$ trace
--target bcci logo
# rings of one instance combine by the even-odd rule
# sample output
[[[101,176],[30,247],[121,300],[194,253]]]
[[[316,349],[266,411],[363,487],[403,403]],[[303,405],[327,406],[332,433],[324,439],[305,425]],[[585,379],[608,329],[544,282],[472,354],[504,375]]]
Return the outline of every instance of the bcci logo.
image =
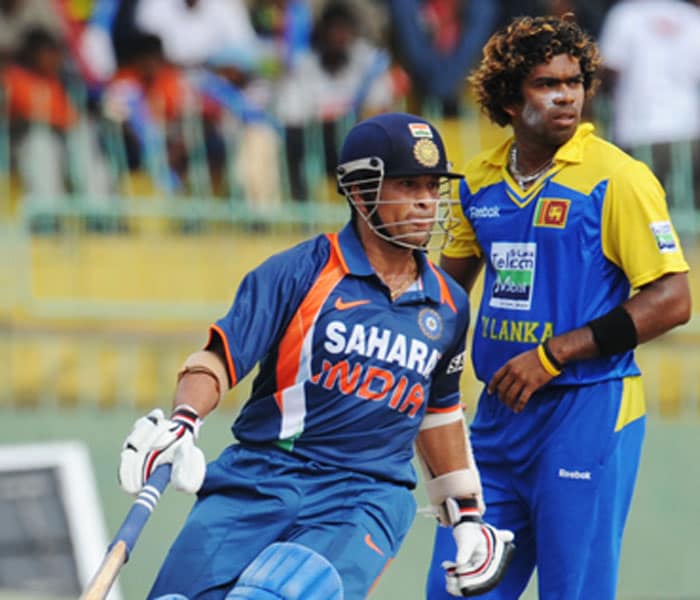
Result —
[[[491,291],[490,306],[517,310],[530,310],[532,294],[534,285],[536,254],[536,243],[492,243],[490,260],[496,274],[496,278]]]
[[[413,149],[413,153],[418,163],[426,167],[433,167],[437,165],[440,157],[438,148],[432,140],[423,138],[416,142]]]
[[[418,315],[418,323],[421,330],[425,336],[432,340],[436,340],[439,339],[442,333],[443,323],[439,313],[433,309],[429,308],[423,308]]]

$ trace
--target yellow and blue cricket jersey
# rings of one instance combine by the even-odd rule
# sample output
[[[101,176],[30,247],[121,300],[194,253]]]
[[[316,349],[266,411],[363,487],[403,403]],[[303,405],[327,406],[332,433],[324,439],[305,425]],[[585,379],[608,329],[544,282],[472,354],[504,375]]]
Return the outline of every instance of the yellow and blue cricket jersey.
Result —
[[[552,169],[532,189],[522,191],[506,169],[512,138],[471,160],[465,169],[465,178],[460,187],[461,212],[454,239],[443,252],[446,257],[484,256],[485,264],[484,294],[474,327],[473,360],[477,377],[485,383],[509,359],[552,336],[581,326],[613,309],[629,297],[631,288],[639,288],[667,273],[688,271],[677,235],[670,220],[662,187],[646,166],[595,135],[591,124],[582,124],[573,137],[556,152]],[[640,374],[631,352],[616,356],[571,364],[552,383],[558,385],[586,384]]]
[[[547,338],[579,327],[620,305],[634,288],[640,288],[668,273],[685,272],[688,268],[666,207],[663,189],[646,166],[593,134],[593,126],[583,123],[572,138],[556,151],[552,168],[530,190],[522,191],[507,170],[511,139],[471,160],[460,190],[460,226],[444,254],[453,258],[483,256],[485,264],[484,292],[474,327],[472,359],[477,377],[485,383],[511,358],[532,348]],[[622,536],[638,470],[646,420],[641,376],[632,351],[606,358],[572,362],[559,375],[533,394],[522,413],[515,413],[484,387],[470,429],[471,444],[480,469],[488,522],[515,532],[516,554],[503,580],[483,599],[504,600],[520,597],[536,565],[538,573],[538,593],[543,600],[611,600],[615,597]],[[441,562],[452,559],[456,548],[449,530],[438,528],[427,587],[428,600],[447,600]]]
[[[371,266],[353,226],[349,223],[339,234],[321,235],[272,257],[246,276],[228,313],[211,327],[211,334],[219,336],[224,343],[231,383],[235,384],[260,361],[260,370],[253,384],[252,393],[232,427],[237,440],[250,445],[273,445],[310,460],[350,469],[411,487],[417,482],[411,462],[415,437],[424,413],[461,410],[459,380],[463,366],[465,337],[469,318],[466,293],[421,252],[416,252],[420,275],[415,286],[392,303],[388,291]]]

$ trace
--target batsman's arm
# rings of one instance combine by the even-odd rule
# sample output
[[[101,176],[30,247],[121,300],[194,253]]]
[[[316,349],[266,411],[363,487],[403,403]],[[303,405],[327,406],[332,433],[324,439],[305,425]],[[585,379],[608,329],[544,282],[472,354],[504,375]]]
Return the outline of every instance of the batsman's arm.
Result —
[[[226,367],[225,351],[221,340],[217,335],[213,335],[207,347],[203,350],[195,352],[186,358],[178,373],[177,378],[178,383],[173,403],[173,409],[183,405],[187,405],[195,410],[201,420],[217,407],[222,397],[230,387],[230,375]]]
[[[172,412],[167,418],[161,409],[155,409],[137,421],[122,446],[118,474],[121,487],[130,494],[137,494],[157,467],[163,464],[172,464],[171,481],[176,489],[188,493],[196,493],[203,483],[206,473],[206,458],[196,443],[202,421],[218,404],[222,396],[229,388],[229,378],[223,359],[214,351],[206,349],[192,353],[186,358],[177,376],[178,381]]]
[[[461,409],[458,407],[453,413],[426,415],[416,440],[416,450],[423,473],[427,495],[441,522],[446,525],[448,520],[444,510],[444,500],[449,497],[476,498],[482,513],[484,508],[481,492],[480,476],[473,458]]]
[[[456,415],[429,415],[425,418],[416,442],[417,449],[426,479],[426,491],[442,525],[451,526],[456,546],[455,561],[444,561],[446,590],[453,596],[469,596],[481,594],[495,587],[504,576],[514,550],[512,531],[498,529],[483,521],[482,516],[485,509],[482,497],[480,476],[476,466],[460,410]]]

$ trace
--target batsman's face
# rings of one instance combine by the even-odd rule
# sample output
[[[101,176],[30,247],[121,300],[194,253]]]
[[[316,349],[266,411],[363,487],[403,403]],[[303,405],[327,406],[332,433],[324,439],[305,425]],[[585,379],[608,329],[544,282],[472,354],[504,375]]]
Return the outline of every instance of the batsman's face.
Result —
[[[522,92],[523,102],[511,108],[510,112],[513,118],[513,126],[544,144],[559,146],[572,137],[580,123],[585,97],[582,72],[578,59],[564,53],[553,57],[549,62],[535,66],[524,80]]]
[[[436,221],[438,205],[440,201],[440,177],[431,175],[396,178],[385,178],[381,187],[377,213],[385,227],[384,233],[389,236],[417,246],[422,246],[427,244]]]

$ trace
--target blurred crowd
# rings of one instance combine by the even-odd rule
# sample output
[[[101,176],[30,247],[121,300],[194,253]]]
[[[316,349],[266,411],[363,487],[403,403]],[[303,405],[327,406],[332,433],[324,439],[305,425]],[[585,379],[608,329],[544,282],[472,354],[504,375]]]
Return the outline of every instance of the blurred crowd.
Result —
[[[143,173],[160,192],[238,196],[259,206],[275,208],[285,195],[301,202],[313,198],[312,177],[333,171],[337,144],[356,117],[397,108],[423,113],[428,106],[447,117],[459,117],[468,101],[464,77],[481,57],[481,47],[491,33],[516,15],[574,13],[578,21],[600,41],[605,65],[605,97],[610,99],[611,137],[624,148],[648,147],[661,168],[671,160],[669,148],[685,142],[697,178],[700,130],[700,0],[16,0],[0,0],[0,75],[2,79],[3,146],[8,148],[0,168],[13,171],[25,193],[49,202],[66,193],[83,193],[96,201],[121,191],[124,173]]]

